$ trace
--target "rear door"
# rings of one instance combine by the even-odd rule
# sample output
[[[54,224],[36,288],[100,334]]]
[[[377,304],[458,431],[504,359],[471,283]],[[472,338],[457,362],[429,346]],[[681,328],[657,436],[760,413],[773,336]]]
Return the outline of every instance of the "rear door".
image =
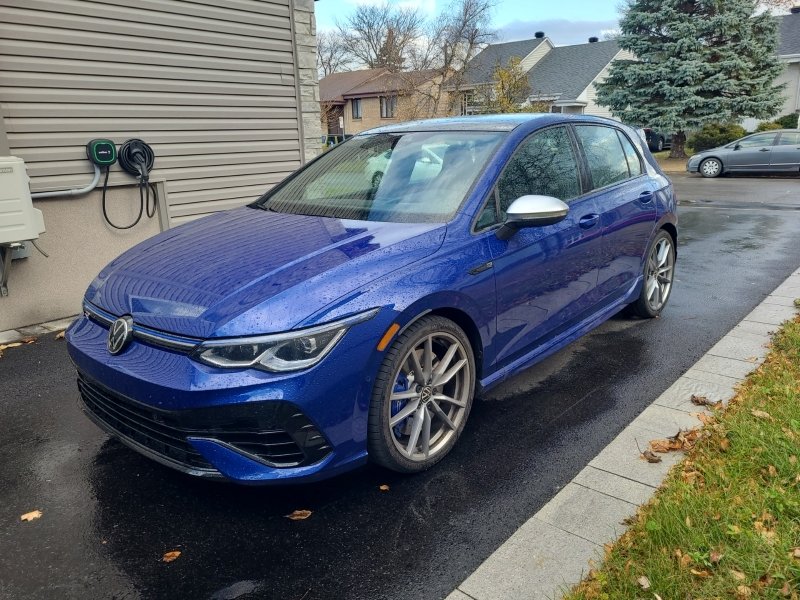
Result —
[[[656,223],[657,211],[655,197],[656,185],[646,173],[641,156],[623,130],[603,125],[574,125],[588,170],[593,197],[599,209],[601,226],[603,233],[602,252],[598,273],[598,295],[601,301],[609,303],[628,293],[641,274],[643,258]]]
[[[800,131],[794,131],[790,132],[780,132],[776,145],[772,147],[771,155],[770,170],[780,170],[795,171],[800,168]]]
[[[597,271],[602,242],[597,206],[594,198],[583,196],[582,176],[574,137],[566,126],[556,126],[535,133],[522,142],[501,173],[493,195],[477,222],[477,229],[487,230],[487,239],[491,249],[497,289],[497,332],[493,345],[496,364],[502,366],[540,346],[584,317],[596,303]],[[499,240],[491,229],[504,221],[506,211],[513,201],[525,195],[543,195],[559,198],[569,205],[570,211],[565,220],[553,225],[521,229],[508,240]]]
[[[734,145],[727,155],[726,164],[726,168],[734,170],[749,170],[756,171],[769,169],[773,149],[773,145],[777,137],[777,132],[758,134],[744,138]]]

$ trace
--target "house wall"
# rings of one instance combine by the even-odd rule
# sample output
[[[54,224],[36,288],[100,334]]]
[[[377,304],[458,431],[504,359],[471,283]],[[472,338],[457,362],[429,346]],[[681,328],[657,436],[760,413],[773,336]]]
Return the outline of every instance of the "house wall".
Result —
[[[785,62],[786,68],[782,74],[776,81],[777,84],[785,84],[786,88],[783,93],[785,97],[785,102],[778,116],[781,116],[794,113],[800,109],[800,90],[798,89],[800,85],[800,61],[796,62]]]
[[[610,118],[614,118],[612,112],[608,107],[597,104],[597,90],[595,85],[606,80],[609,74],[611,62],[598,75],[598,76],[579,97],[579,100],[588,103],[584,110],[584,114]],[[632,60],[636,57],[631,53],[625,50],[621,50],[613,60]]]
[[[161,230],[216,211],[245,204],[285,177],[318,151],[320,130],[313,0],[234,0],[221,4],[213,0],[196,0],[191,3],[145,0],[132,4],[113,1],[0,0],[0,145],[26,161],[33,192],[82,187],[91,180],[93,168],[85,158],[85,143],[102,136],[120,144],[128,138],[139,137],[152,145],[157,158],[151,181],[159,182],[163,212],[125,232],[113,230],[102,220],[99,191],[82,197],[34,201],[44,215],[47,232],[39,241],[51,258],[32,252],[29,258],[14,261],[9,283],[10,297],[0,298],[0,331],[78,313],[84,289],[101,267],[121,252]],[[108,197],[112,220],[131,222],[138,212],[139,194],[134,179],[115,166],[110,173]]]
[[[396,116],[392,118],[381,118],[380,113],[380,102],[378,97],[369,97],[361,98],[362,119],[352,119],[352,100],[347,100],[344,108],[345,134],[354,134],[374,128],[394,123],[419,119],[448,116],[448,107],[447,94],[443,93],[438,109],[434,111],[430,95],[436,91],[430,88],[435,84],[425,83],[423,87],[424,93],[415,93],[398,97]]]
[[[521,71],[526,73],[530,71],[553,47],[549,39],[545,39],[543,43],[539,44],[533,51],[520,62],[520,67]]]

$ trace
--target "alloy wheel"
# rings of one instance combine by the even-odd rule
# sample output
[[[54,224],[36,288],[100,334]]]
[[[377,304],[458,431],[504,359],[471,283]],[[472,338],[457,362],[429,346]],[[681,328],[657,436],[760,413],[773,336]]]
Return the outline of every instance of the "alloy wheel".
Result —
[[[402,360],[393,380],[394,384],[388,404],[390,436],[398,452],[405,458],[415,462],[426,461],[446,448],[466,417],[471,389],[470,363],[466,349],[456,337],[446,332],[434,332],[417,341]]]
[[[647,274],[645,286],[646,294],[646,300],[650,308],[654,312],[660,311],[666,303],[672,287],[675,257],[671,241],[668,237],[662,237],[654,246],[648,258]]]

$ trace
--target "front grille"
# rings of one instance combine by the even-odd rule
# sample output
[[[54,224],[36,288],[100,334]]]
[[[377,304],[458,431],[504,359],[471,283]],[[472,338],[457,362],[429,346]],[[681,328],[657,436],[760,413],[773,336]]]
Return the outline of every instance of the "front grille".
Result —
[[[151,407],[120,395],[79,373],[78,384],[84,404],[90,413],[115,433],[131,440],[187,470],[214,470],[213,466],[187,442],[187,436],[217,440],[231,446],[238,451],[273,467],[283,468],[307,465],[320,460],[332,450],[326,440],[306,416],[288,402],[264,402],[178,411],[167,411]]]

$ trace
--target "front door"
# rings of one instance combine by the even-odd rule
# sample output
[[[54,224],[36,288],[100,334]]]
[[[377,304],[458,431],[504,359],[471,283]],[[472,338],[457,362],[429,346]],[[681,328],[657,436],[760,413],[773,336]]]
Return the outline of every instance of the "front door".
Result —
[[[574,139],[567,127],[557,126],[535,133],[523,142],[509,161],[498,180],[494,195],[478,223],[484,227],[503,222],[506,211],[513,201],[525,195],[542,195],[556,197],[568,203],[570,211],[565,221],[552,225],[522,229],[508,240],[500,240],[492,233],[488,234],[494,264],[497,292],[497,333],[493,347],[496,365],[501,367],[530,352],[581,319],[596,302],[597,270],[602,240],[597,206],[594,198],[582,198],[582,178],[579,170]]]
[[[757,134],[743,139],[734,146],[728,155],[727,162],[728,169],[739,170],[751,170],[755,171],[768,169],[771,161],[771,154],[777,134],[773,132]]]

